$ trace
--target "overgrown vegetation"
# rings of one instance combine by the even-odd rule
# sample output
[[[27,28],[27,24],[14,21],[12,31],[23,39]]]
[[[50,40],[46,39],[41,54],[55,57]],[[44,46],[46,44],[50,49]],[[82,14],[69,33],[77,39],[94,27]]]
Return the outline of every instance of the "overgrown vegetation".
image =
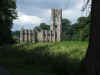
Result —
[[[87,42],[73,41],[75,42],[71,41],[73,42],[63,42],[47,43],[42,43],[30,44],[26,43],[11,45],[13,46],[9,45],[8,45],[0,47],[0,64],[2,64],[11,74],[12,75],[74,75],[79,69],[81,60],[84,58],[88,44]]]
[[[88,41],[89,39],[89,34],[91,22],[91,15],[87,16],[89,17],[80,17],[78,18],[76,23],[72,24],[71,23],[68,19],[63,19],[62,22],[62,32],[63,30],[62,35],[63,39],[61,40],[66,41]]]
[[[11,29],[13,24],[13,19],[17,18],[16,17],[16,10],[15,12],[16,8],[16,0],[1,0],[0,3],[0,45],[7,43],[12,43],[13,41],[11,33]]]

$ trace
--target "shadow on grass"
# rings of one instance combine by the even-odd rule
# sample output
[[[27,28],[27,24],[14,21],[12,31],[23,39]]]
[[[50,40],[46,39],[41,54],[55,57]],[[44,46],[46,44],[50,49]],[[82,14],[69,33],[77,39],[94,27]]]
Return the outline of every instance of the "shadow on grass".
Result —
[[[48,51],[49,50],[48,47],[48,43],[47,45],[39,46],[36,47],[32,49],[26,50],[23,49],[25,48],[10,47],[8,46],[1,48],[0,53],[0,60],[1,58],[0,64],[4,65],[8,71],[11,71],[12,75],[26,75],[28,74],[33,75],[33,74],[38,75],[75,75],[75,72],[76,74],[79,70],[80,64],[80,60],[76,59],[70,59],[68,54],[67,53],[63,54],[60,53],[56,55],[53,54]],[[19,70],[25,70],[23,71],[17,71],[19,68]],[[29,71],[27,73],[25,71]],[[15,69],[16,71],[13,71]],[[25,72],[25,74],[23,73]],[[22,73],[24,74],[21,74]]]

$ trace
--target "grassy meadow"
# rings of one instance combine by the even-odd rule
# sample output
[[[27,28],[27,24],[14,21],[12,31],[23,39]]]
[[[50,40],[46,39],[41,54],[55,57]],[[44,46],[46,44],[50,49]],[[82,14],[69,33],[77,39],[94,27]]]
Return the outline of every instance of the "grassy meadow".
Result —
[[[74,75],[79,69],[80,65],[80,61],[84,58],[86,51],[86,50],[88,46],[88,42],[73,41],[71,42],[62,42],[46,43],[42,43],[30,44],[26,43],[10,45],[5,45],[1,47],[0,48],[0,64],[4,66],[7,71],[11,73],[11,75]]]

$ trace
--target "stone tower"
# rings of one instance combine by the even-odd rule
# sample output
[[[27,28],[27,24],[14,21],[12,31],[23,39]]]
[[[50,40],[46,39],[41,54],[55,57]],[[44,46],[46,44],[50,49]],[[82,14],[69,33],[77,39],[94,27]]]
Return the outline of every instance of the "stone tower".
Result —
[[[61,37],[62,27],[62,9],[52,9],[51,12],[51,24],[50,28],[51,32],[53,32],[52,36],[53,34],[52,38],[52,41],[61,41]]]

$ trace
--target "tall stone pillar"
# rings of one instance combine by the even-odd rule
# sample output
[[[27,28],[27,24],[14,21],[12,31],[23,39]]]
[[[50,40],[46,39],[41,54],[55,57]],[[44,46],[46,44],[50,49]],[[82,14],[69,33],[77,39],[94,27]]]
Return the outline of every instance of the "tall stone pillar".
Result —
[[[27,37],[26,38],[28,43],[29,41],[29,30],[27,28],[26,33]]]
[[[28,30],[25,30],[25,36],[24,34],[25,42],[28,42]]]
[[[28,42],[31,42],[31,30],[28,30]]]
[[[51,40],[51,32],[49,31],[47,31],[47,42],[50,42]]]
[[[53,41],[52,40],[52,38],[51,31],[49,31],[50,36],[49,37],[49,42]]]
[[[24,29],[21,29],[20,34],[20,43],[23,42],[24,42]]]
[[[32,42],[36,43],[35,42],[35,41],[37,38],[35,35],[35,30],[31,30],[31,38]]]
[[[45,37],[44,35],[45,39],[45,42],[49,41],[48,40],[48,32],[49,31],[45,30]]]
[[[45,36],[45,30],[42,30],[42,36],[41,34],[42,40],[42,42],[45,42],[45,38],[46,34]]]
[[[53,32],[52,30],[51,35],[51,42],[55,42],[56,40],[56,36],[54,35],[56,35],[54,30]]]
[[[54,40],[54,32],[52,31],[50,31],[50,41],[53,42]]]
[[[32,30],[31,29],[29,34],[30,36],[30,42],[32,42]]]

